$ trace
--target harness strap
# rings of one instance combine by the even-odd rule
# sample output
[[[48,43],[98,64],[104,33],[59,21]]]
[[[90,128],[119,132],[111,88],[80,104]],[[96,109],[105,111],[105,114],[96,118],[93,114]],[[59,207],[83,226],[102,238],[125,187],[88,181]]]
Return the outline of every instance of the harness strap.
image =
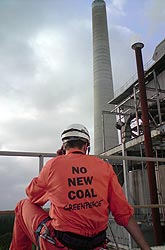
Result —
[[[47,221],[52,220],[50,219],[52,218],[48,217],[46,218],[42,221],[41,222],[38,226],[37,230],[35,231],[36,235],[36,239],[38,248],[38,250],[40,250],[39,241],[40,231],[41,233],[42,228],[45,224]]]
[[[74,233],[64,232],[55,230],[55,235],[60,242],[69,248],[76,250],[80,250],[78,249],[84,250],[88,250],[97,248],[97,247],[102,245],[105,241],[106,237],[106,230],[104,230],[99,233],[95,236],[93,237],[89,237],[78,235]]]
[[[85,250],[90,250],[102,245],[105,241],[106,237],[106,230],[104,230],[97,234],[96,236],[92,237],[88,237],[80,235],[78,235],[74,233],[64,232],[56,230],[54,230],[55,235],[59,241],[64,245],[62,246],[56,246],[59,248],[63,248],[64,246],[68,247],[68,249],[72,248],[70,249],[80,250],[78,249]],[[41,237],[44,239],[45,239],[54,245],[56,245],[56,240],[50,237],[49,235],[49,231],[45,223],[52,219],[49,217],[47,217],[39,224],[37,230],[35,231],[36,235],[36,239],[38,250],[40,250],[39,237]],[[41,231],[44,226],[46,229],[45,234],[44,232],[41,236]],[[100,250],[103,249],[105,248],[100,248]]]

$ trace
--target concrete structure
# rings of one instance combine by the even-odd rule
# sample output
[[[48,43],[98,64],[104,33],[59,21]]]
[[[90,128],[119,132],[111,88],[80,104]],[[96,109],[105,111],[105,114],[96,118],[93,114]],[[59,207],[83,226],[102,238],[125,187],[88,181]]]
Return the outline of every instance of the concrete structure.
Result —
[[[109,109],[111,108],[108,101],[114,97],[113,85],[111,65],[110,56],[109,43],[107,23],[106,6],[104,0],[95,0],[92,4],[92,12],[93,34],[93,59],[94,81],[94,150],[95,154],[99,154],[106,150],[107,150],[117,145],[118,142],[117,137],[117,129],[115,128],[116,118],[115,114],[110,114]]]
[[[165,56],[165,38],[161,43],[157,45],[154,52],[153,57],[152,57],[155,62],[159,60],[164,54]]]

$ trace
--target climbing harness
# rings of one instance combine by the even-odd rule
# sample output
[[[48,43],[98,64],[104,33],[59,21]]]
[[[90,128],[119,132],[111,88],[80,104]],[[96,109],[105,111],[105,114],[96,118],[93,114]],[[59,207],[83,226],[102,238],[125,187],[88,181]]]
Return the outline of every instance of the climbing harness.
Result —
[[[60,242],[65,246],[72,249],[77,250],[81,249],[85,250],[89,250],[94,249],[99,247],[97,246],[101,246],[104,244],[106,237],[106,230],[101,231],[100,233],[93,237],[88,237],[80,235],[74,233],[58,231],[55,230],[55,235]]]
[[[101,250],[105,250],[106,248],[104,247],[105,243],[106,235],[106,230],[105,230],[101,232],[97,235],[93,237],[87,237],[79,235],[73,233],[63,232],[55,230],[54,231],[54,236],[52,237],[48,228],[46,224],[47,220],[48,221],[52,219],[49,217],[48,217],[42,221],[39,225],[36,231],[36,238],[38,250],[42,249],[40,247],[39,238],[42,238],[52,244],[58,248],[63,248],[68,247],[68,250],[74,249],[75,250],[81,249],[84,250],[90,250],[94,249]],[[59,242],[61,243],[63,244],[59,244]],[[41,229],[45,228],[44,229],[44,230]],[[42,230],[43,232],[40,231]]]
[[[44,219],[39,225],[36,231],[36,238],[38,250],[40,250],[39,237],[40,237],[46,240],[50,243],[54,245],[56,245],[56,243],[55,239],[49,236],[50,234],[49,230],[46,224],[47,220],[48,221],[52,219],[49,217],[48,217]],[[41,231],[44,226],[45,230],[41,235]]]

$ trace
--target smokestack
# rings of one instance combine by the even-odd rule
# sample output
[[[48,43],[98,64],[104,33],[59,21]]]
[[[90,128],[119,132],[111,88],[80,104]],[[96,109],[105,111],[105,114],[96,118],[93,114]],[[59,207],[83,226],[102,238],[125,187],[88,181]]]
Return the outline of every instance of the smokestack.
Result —
[[[93,36],[93,60],[94,82],[94,153],[99,154],[106,150],[110,149],[118,144],[117,135],[117,130],[115,127],[116,122],[116,118],[113,114],[108,114],[104,115],[104,123],[102,121],[102,111],[107,111],[111,109],[111,105],[107,104],[109,100],[113,99],[114,95],[111,65],[110,56],[109,42],[108,33],[107,23],[106,6],[104,0],[95,0],[92,4],[92,14]],[[105,125],[103,129],[103,124]]]

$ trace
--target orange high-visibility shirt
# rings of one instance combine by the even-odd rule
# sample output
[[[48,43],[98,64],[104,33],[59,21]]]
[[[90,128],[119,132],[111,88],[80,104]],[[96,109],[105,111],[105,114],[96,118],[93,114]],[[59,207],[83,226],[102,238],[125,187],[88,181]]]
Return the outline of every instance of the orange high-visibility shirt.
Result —
[[[79,150],[70,150],[67,155],[58,156],[48,161],[41,171],[38,177],[34,178],[26,189],[26,193],[31,201],[41,206],[45,204],[49,200],[51,204],[49,214],[52,219],[52,226],[57,230],[71,232],[86,236],[92,236],[103,230],[107,227],[109,211],[111,211],[117,223],[121,225],[126,226],[130,217],[133,215],[133,209],[127,201],[121,186],[120,185],[111,165],[95,156],[85,155]]]

